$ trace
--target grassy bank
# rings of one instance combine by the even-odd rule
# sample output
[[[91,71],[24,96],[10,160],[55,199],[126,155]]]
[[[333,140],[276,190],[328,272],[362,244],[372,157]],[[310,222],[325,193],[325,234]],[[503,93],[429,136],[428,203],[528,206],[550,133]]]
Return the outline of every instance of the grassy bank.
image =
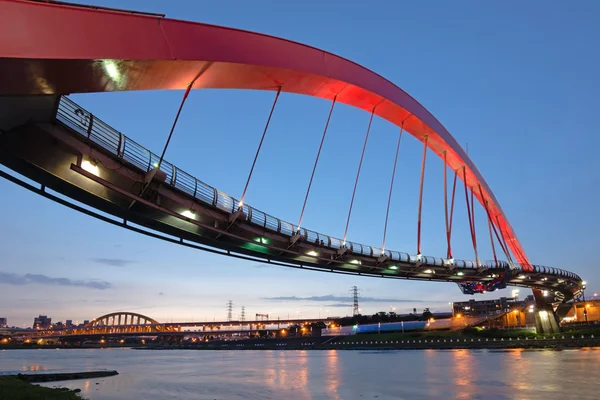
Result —
[[[369,333],[363,333],[345,337],[340,337],[335,341],[340,342],[375,341],[395,341],[419,339],[427,340],[438,339],[476,339],[511,339],[515,340],[528,338],[529,340],[558,338],[579,338],[583,335],[587,337],[593,336],[600,339],[600,329],[570,330],[552,334],[538,334],[530,331],[518,330],[485,329],[477,328],[468,328],[460,331],[432,331],[401,333],[402,332]]]
[[[4,377],[0,376],[0,400],[82,400],[79,394],[79,389],[71,390],[64,388],[48,388],[34,385],[14,377]]]

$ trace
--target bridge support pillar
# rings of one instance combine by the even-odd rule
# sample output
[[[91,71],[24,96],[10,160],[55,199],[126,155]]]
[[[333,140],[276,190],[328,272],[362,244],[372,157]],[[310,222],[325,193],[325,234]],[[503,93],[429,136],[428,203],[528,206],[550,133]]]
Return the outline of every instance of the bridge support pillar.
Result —
[[[533,291],[536,304],[536,310],[535,314],[536,324],[536,329],[537,333],[560,333],[560,328],[558,319],[554,311],[552,305],[547,302],[540,290],[534,289]]]
[[[557,318],[554,312],[551,307],[536,310],[536,327],[537,333],[559,333],[560,329]]]

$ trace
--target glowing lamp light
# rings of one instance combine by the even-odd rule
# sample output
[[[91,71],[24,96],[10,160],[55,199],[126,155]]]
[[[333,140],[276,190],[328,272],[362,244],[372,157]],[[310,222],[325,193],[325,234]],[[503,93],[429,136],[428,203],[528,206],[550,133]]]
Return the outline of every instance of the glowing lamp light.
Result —
[[[317,257],[319,254],[319,253],[313,250],[309,251],[306,254],[313,257]]]
[[[547,297],[549,294],[550,293],[546,290],[545,289],[542,293],[544,297]]]
[[[99,176],[99,171],[98,167],[96,163],[88,160],[84,160],[81,164],[81,168],[90,173],[94,175]]]
[[[463,276],[464,274],[464,272],[460,271],[458,272],[457,273],[458,276]]]
[[[181,214],[185,217],[192,219],[196,218],[195,217],[195,214],[193,210],[184,210]]]
[[[153,166],[153,168],[158,168],[159,166],[160,165],[156,162],[152,164]]]
[[[388,267],[390,268],[389,269],[393,270],[397,270],[399,268],[397,266],[393,265]]]
[[[351,265],[352,264],[359,265],[361,264],[361,261],[359,260],[354,259],[354,260],[349,261]]]
[[[110,60],[106,60],[103,64],[104,69],[106,73],[112,80],[117,81],[120,79],[120,74],[117,65],[114,61]]]
[[[540,311],[539,312],[540,317],[543,317],[544,318],[548,316],[548,312],[544,310]]]
[[[427,274],[432,274],[433,272],[433,270],[429,269],[422,271]]]

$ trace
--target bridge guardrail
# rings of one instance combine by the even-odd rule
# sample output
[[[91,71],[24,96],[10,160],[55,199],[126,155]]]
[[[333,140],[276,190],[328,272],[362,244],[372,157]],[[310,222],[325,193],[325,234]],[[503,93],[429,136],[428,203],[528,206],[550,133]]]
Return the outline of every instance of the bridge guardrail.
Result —
[[[157,167],[166,174],[166,182],[174,188],[193,197],[204,204],[221,210],[228,213],[235,213],[239,207],[239,201],[196,178],[164,160],[158,167],[159,157],[153,153],[82,108],[66,96],[61,96],[55,117],[57,121],[100,146],[106,151],[127,162],[145,173]],[[384,255],[393,261],[408,263],[424,262],[429,265],[447,266],[449,261],[438,257],[424,256],[418,257],[407,253],[380,249],[348,241],[344,244],[343,240],[306,229],[282,220],[244,204],[241,208],[251,223],[289,237],[298,232],[309,242],[333,249],[347,248],[354,254],[375,257]],[[472,269],[485,268],[506,268],[510,265],[504,261],[486,261],[478,265],[475,261],[454,259],[452,263],[455,267]],[[580,279],[577,275],[564,270],[531,264],[534,272],[548,273],[567,278]],[[515,264],[517,269],[526,272],[521,265]]]

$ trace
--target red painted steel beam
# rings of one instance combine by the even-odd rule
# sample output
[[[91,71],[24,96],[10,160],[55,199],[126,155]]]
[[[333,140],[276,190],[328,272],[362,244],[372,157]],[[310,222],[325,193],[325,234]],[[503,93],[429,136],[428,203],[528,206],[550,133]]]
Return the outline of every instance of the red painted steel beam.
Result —
[[[428,137],[427,146],[440,157],[447,152],[447,163],[452,170],[466,168],[466,184],[471,188],[482,185],[482,194],[475,194],[482,205],[487,199],[491,215],[498,218],[500,230],[519,262],[527,268],[529,262],[500,205],[482,176],[460,145],[434,116],[412,97],[388,80],[360,65],[319,49],[276,37],[236,29],[125,12],[19,0],[0,0],[0,94],[82,93],[116,91],[184,89],[199,75],[192,88],[228,88],[270,90],[297,93],[332,100],[337,94],[337,101],[370,112],[376,106],[376,115],[398,126],[410,115],[403,128],[420,141]]]

